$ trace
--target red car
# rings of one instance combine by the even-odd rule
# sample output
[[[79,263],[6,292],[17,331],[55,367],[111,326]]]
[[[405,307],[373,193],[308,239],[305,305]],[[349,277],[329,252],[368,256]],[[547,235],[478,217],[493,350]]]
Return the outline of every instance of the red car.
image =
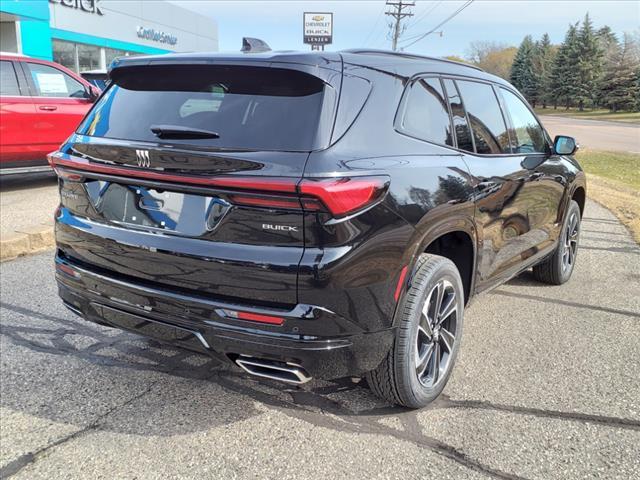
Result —
[[[51,169],[46,160],[46,155],[57,148],[75,129],[100,93],[99,89],[68,69],[56,63],[11,53],[0,53],[0,174],[8,174],[46,172]]]

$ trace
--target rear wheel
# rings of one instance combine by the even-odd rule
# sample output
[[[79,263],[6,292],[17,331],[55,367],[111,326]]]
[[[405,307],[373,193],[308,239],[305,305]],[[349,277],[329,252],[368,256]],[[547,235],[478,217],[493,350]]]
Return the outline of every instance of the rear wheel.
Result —
[[[421,408],[434,400],[443,390],[451,373],[459,348],[463,323],[464,295],[462,283],[459,273],[454,263],[443,257],[423,253],[419,260],[414,278],[400,308],[400,315],[396,337],[394,344],[384,361],[374,371],[367,373],[367,380],[373,392],[380,397],[389,402],[413,408]]]
[[[553,255],[533,268],[534,277],[541,282],[557,285],[561,285],[569,280],[575,265],[578,248],[581,218],[581,214],[579,206],[575,201],[571,200],[565,218],[561,235],[559,239],[557,248]]]

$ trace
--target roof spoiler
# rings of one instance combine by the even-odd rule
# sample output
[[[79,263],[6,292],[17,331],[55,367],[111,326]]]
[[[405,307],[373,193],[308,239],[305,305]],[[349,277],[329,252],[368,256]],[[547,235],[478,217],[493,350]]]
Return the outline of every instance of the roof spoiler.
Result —
[[[271,51],[271,49],[267,43],[261,39],[249,37],[243,37],[242,41],[242,45],[241,52],[246,53],[259,53]]]

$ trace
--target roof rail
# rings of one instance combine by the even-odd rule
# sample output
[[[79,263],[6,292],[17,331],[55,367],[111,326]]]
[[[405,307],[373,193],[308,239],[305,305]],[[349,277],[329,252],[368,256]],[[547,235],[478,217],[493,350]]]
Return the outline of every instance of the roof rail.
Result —
[[[438,61],[467,67],[484,72],[484,70],[474,65],[444,58],[421,55],[387,50],[371,49],[364,49],[351,49],[343,50],[341,51],[347,53],[360,54],[383,55],[395,56],[405,58],[410,58]]]

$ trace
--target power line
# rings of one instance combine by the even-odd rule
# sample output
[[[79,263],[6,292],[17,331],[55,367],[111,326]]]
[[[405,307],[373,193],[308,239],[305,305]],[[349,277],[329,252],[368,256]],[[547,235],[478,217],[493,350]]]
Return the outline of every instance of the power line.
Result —
[[[424,12],[415,18],[412,22],[407,25],[407,29],[411,29],[412,28],[419,23],[428,15],[434,11],[439,5],[443,3],[443,0],[441,0],[434,3],[434,4],[430,6],[432,8],[426,8]]]
[[[375,30],[377,26],[379,21],[382,17],[382,14],[384,11],[385,6],[384,5],[376,18],[375,22],[368,35],[363,43],[363,46],[367,46],[371,37]]]
[[[403,2],[403,0],[393,1],[387,0],[385,5],[392,7],[392,10],[385,12],[385,14],[394,18],[395,22],[390,25],[392,28],[392,50],[397,50],[397,45],[400,35],[406,28],[401,25],[402,21],[404,18],[413,16],[414,14],[409,11],[404,11],[404,9],[415,6],[415,2]]]
[[[435,32],[439,28],[452,19],[473,3],[474,0],[469,0],[458,9],[445,19],[426,33],[420,35],[405,39],[406,40],[410,40],[414,37],[416,39],[402,48],[405,49],[413,45],[427,36]]]

